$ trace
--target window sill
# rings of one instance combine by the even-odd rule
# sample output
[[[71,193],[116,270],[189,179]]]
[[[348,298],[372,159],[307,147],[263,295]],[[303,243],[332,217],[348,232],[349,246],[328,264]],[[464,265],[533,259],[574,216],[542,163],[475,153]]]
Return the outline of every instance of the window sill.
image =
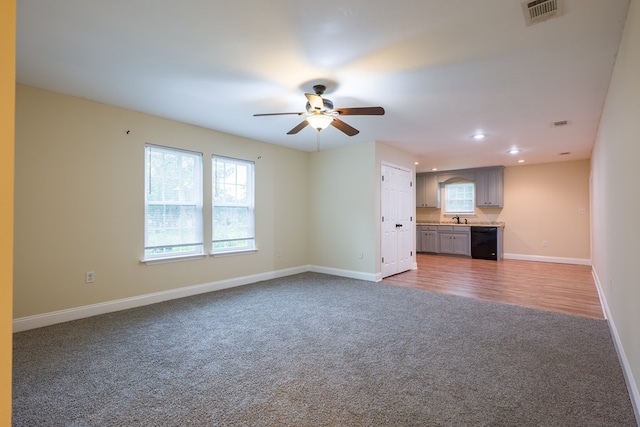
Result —
[[[256,248],[252,249],[246,249],[230,251],[209,253],[211,254],[209,255],[213,257],[228,256],[239,255],[249,253],[257,252],[259,250]]]
[[[157,264],[177,262],[187,261],[206,258],[206,254],[195,254],[191,255],[187,255],[171,257],[156,258],[144,259],[140,261],[147,265],[152,265]]]

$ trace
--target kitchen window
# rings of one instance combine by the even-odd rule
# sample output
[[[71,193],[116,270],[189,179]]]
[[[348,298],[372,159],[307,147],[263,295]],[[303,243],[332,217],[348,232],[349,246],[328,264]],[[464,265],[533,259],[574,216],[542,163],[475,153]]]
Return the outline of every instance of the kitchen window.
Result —
[[[445,214],[474,214],[475,200],[475,184],[472,182],[458,182],[454,183],[445,183]]]
[[[203,254],[203,238],[202,153],[163,147],[147,144],[145,148],[145,239],[144,260],[164,259]]]
[[[213,155],[212,161],[212,253],[215,254],[255,250],[254,182],[254,162],[218,156]]]

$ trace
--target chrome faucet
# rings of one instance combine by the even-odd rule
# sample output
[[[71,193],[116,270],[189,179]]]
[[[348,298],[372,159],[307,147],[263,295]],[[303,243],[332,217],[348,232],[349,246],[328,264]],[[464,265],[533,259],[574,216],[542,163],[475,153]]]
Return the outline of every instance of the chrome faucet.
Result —
[[[457,224],[460,224],[460,218],[459,216],[455,216],[451,219],[457,220]]]

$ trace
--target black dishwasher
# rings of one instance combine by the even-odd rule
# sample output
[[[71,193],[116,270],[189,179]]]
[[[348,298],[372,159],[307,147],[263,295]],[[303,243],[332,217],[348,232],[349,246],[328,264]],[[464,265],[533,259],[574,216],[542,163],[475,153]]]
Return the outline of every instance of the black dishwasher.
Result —
[[[476,259],[497,260],[497,227],[487,227],[473,226],[471,229],[471,252],[472,258]]]

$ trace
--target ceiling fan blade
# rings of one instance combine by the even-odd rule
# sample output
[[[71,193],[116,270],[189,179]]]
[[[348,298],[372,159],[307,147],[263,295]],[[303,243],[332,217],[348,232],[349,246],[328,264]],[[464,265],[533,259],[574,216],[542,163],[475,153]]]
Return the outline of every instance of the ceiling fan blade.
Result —
[[[385,110],[381,107],[357,107],[355,108],[338,108],[334,110],[341,115],[385,115]]]
[[[295,127],[288,132],[286,133],[289,135],[297,134],[297,133],[308,125],[308,123],[306,119],[303,121]]]
[[[359,131],[346,123],[336,118],[335,117],[333,121],[331,121],[331,125],[335,127],[349,136],[353,136],[359,133]]]
[[[305,95],[309,103],[314,110],[321,111],[324,109],[324,105],[323,98],[320,96],[315,94],[305,93]]]
[[[306,113],[300,112],[285,112],[283,113],[264,113],[256,114],[252,115],[255,117],[260,116],[268,116],[287,115],[302,115]]]

